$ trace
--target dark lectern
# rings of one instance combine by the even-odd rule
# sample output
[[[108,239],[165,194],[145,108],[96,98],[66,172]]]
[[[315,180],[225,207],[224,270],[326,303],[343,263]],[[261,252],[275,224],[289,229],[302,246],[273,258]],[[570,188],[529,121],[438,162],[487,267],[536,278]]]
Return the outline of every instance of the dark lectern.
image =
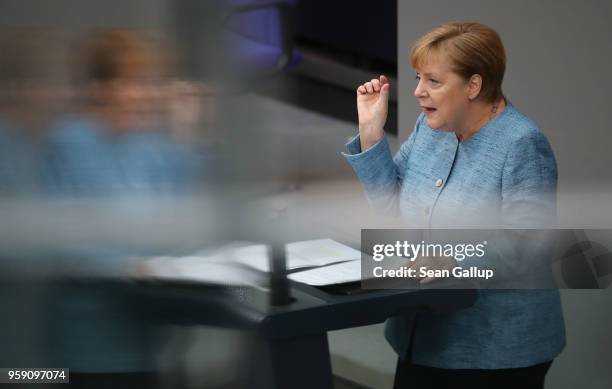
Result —
[[[421,311],[448,312],[473,305],[477,291],[465,289],[360,290],[358,285],[343,285],[332,288],[317,288],[297,283],[290,283],[291,303],[280,306],[270,305],[269,293],[260,289],[236,287],[227,288],[162,284],[164,285],[144,284],[131,288],[141,302],[148,301],[156,313],[156,319],[190,325],[208,325],[247,330],[252,332],[254,340],[253,357],[250,361],[248,388],[283,389],[333,389],[333,384],[327,331],[344,329],[384,322],[387,318],[398,315],[412,316]]]

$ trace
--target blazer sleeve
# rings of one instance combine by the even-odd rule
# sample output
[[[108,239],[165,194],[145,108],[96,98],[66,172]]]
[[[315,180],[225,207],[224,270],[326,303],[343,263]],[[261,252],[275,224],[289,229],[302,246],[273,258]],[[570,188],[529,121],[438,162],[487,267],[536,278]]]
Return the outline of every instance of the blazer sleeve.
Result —
[[[502,221],[505,228],[533,228],[554,226],[556,222],[556,194],[558,173],[554,154],[545,136],[539,131],[532,131],[513,142],[509,150],[503,167],[502,186]]]
[[[387,137],[386,135],[377,143],[365,151],[361,150],[359,134],[345,145],[348,152],[342,154],[355,171],[363,187],[370,205],[374,208],[388,214],[397,214],[399,209],[399,193],[407,166],[410,153],[416,140],[419,128],[423,115],[421,114],[416,122],[415,127],[408,140],[403,143],[396,155],[392,157]]]

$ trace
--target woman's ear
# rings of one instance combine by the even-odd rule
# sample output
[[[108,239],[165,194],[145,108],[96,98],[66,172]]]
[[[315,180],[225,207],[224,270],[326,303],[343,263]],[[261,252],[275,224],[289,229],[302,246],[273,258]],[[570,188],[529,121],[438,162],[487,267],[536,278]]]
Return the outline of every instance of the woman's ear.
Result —
[[[478,74],[473,74],[468,81],[468,86],[467,84],[468,92],[468,98],[471,100],[475,100],[478,96],[481,90],[482,86],[482,77]]]

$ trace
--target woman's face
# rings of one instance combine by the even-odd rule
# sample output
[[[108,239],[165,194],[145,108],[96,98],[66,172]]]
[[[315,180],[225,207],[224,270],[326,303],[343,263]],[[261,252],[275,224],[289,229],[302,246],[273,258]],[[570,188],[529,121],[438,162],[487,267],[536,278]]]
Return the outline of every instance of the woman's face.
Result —
[[[129,130],[149,129],[159,124],[163,98],[161,90],[162,79],[151,76],[144,75],[140,77],[132,76],[121,76],[103,83],[98,88],[98,102],[104,105],[114,117],[114,119],[120,121],[122,126]]]
[[[452,71],[450,60],[441,54],[432,54],[416,70],[416,78],[418,83],[414,92],[420,107],[427,119],[427,123],[430,128],[448,131],[460,131],[464,120],[464,115],[470,101],[469,96],[468,81]]]

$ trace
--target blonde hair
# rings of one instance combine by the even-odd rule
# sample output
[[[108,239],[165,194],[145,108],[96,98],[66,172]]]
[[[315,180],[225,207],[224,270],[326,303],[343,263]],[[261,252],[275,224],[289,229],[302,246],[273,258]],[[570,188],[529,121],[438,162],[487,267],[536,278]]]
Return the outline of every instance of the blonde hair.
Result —
[[[493,102],[502,97],[502,83],[505,71],[506,57],[504,48],[499,34],[492,28],[480,23],[472,22],[452,22],[443,24],[435,28],[417,40],[410,53],[410,60],[413,68],[418,68],[428,60],[432,54],[442,54],[450,59],[454,72],[467,80],[475,74],[482,76],[482,85],[479,97],[488,102]]]
[[[95,29],[86,37],[79,47],[79,60],[77,64],[81,69],[76,70],[81,74],[85,81],[108,81],[123,77],[132,77],[150,73],[163,74],[167,65],[162,56],[159,47],[154,43],[152,38],[144,30],[121,28]]]

